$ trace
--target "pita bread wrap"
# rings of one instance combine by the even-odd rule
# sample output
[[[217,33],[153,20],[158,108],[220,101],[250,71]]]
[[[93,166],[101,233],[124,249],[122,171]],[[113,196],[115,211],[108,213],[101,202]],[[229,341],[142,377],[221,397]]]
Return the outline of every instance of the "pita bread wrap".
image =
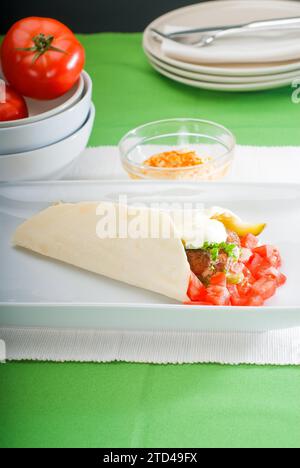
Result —
[[[172,220],[167,212],[156,212],[159,221],[159,225],[170,231],[170,237],[165,239],[161,228],[156,233],[156,237],[136,238],[124,237],[119,226],[121,221],[129,224],[136,217],[137,209],[123,206],[111,203],[102,203],[86,202],[75,204],[59,204],[51,207],[34,216],[18,227],[13,239],[14,245],[75,266],[85,270],[165,295],[176,300],[183,301],[188,300],[187,293],[191,272],[182,241],[175,235],[176,229]],[[113,238],[103,238],[104,224],[99,225],[100,214],[104,213],[108,209],[114,209],[117,214],[115,219],[116,231]],[[140,208],[138,214],[145,220],[155,213],[152,209]]]

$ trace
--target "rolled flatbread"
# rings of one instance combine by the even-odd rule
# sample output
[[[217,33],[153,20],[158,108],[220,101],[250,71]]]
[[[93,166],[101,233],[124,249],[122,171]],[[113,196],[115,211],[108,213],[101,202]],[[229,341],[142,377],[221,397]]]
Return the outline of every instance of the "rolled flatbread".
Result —
[[[118,225],[120,220],[130,223],[136,215],[136,210],[125,206],[119,211],[116,220],[116,230],[114,238],[105,238],[102,231],[103,224],[99,230],[99,213],[103,213],[109,207],[118,208],[117,204],[86,202],[74,204],[59,204],[51,207],[34,216],[18,227],[13,239],[14,245],[95,273],[164,295],[180,301],[188,300],[187,294],[191,273],[190,268],[182,241],[175,233],[176,229],[171,217],[165,212],[160,212],[158,216],[160,225],[170,232],[169,238],[165,238],[163,232],[156,233],[157,237],[133,238],[124,237]],[[146,218],[151,216],[151,210],[140,208],[140,215]]]

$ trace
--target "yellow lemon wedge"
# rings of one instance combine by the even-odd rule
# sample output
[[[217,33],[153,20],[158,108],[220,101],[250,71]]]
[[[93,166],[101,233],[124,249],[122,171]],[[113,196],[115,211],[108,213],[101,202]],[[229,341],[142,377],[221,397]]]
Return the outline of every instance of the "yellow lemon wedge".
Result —
[[[228,230],[236,232],[240,237],[242,237],[248,234],[252,234],[256,236],[260,235],[266,227],[266,223],[261,223],[257,224],[245,222],[229,213],[219,213],[212,216],[212,219],[215,219],[221,222]]]

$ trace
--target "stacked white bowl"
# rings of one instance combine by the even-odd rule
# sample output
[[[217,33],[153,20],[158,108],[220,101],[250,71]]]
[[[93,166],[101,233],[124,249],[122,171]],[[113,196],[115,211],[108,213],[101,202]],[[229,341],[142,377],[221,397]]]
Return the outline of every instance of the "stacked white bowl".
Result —
[[[59,99],[48,101],[39,101],[26,99],[29,111],[29,118],[6,122],[0,122],[0,182],[53,179],[60,178],[68,167],[80,155],[87,145],[92,130],[95,117],[95,108],[92,102],[92,82],[90,76],[84,70],[78,82],[69,92]]]

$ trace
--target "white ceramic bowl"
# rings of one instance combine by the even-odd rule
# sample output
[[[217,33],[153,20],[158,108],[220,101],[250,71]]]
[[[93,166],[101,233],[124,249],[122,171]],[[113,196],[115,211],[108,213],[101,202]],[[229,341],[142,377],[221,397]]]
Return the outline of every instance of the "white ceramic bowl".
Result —
[[[84,73],[83,77],[84,85],[84,89],[80,100],[69,108],[57,114],[53,115],[46,119],[32,123],[14,127],[4,128],[0,128],[0,157],[21,152],[25,152],[34,150],[51,145],[68,137],[81,128],[86,120],[90,110],[92,97],[92,81],[88,74]]]
[[[82,128],[69,137],[55,144],[33,151],[0,157],[0,181],[10,182],[15,181],[53,179],[58,178],[64,169],[75,160],[86,147],[92,131],[95,115],[95,108],[92,103],[89,116]]]
[[[82,95],[84,88],[84,79],[85,73],[84,71],[79,80],[70,91],[59,98],[54,100],[44,101],[37,100],[25,98],[28,108],[29,114],[28,118],[12,121],[0,122],[0,129],[5,128],[16,127],[24,125],[31,124],[38,121],[43,120],[60,113],[71,107],[79,101]],[[3,76],[0,69],[0,79]]]

